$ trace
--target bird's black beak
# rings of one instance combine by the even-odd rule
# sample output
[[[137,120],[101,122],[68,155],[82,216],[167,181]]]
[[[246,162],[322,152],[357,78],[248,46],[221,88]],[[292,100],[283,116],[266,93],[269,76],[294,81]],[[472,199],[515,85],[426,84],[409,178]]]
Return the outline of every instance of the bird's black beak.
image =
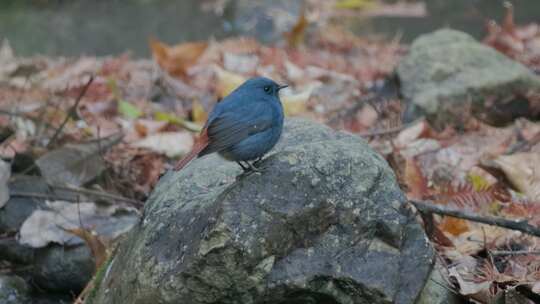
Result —
[[[280,90],[288,87],[288,85],[286,84],[282,85],[279,85],[277,90],[280,91]]]

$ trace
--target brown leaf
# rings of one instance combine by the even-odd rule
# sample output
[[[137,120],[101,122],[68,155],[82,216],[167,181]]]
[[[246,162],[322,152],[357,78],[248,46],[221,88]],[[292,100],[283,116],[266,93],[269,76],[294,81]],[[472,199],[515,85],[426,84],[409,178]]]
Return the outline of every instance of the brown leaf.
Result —
[[[95,260],[95,264],[96,268],[95,269],[99,268],[107,258],[107,248],[103,241],[99,237],[95,232],[81,227],[77,228],[67,229],[61,228],[64,230],[83,239],[88,247],[89,247]]]
[[[305,9],[302,9],[302,11],[298,18],[296,23],[290,31],[284,34],[285,38],[286,38],[288,47],[295,48],[299,46],[304,40],[306,30],[309,23],[305,16]]]
[[[394,142],[398,147],[405,147],[409,144],[417,139],[422,137],[429,132],[429,126],[426,121],[422,121],[400,131],[396,138]]]
[[[217,86],[216,91],[218,98],[223,98],[229,94],[235,89],[239,86],[245,81],[248,80],[244,76],[227,71],[220,68],[216,66]]]
[[[207,112],[201,103],[195,100],[192,104],[191,117],[192,115],[192,121],[200,125],[204,125],[208,117],[208,113]]]
[[[416,160],[412,159],[406,159],[404,178],[408,188],[407,197],[411,199],[422,199],[429,194],[428,184],[427,180],[423,174]]]
[[[447,232],[454,236],[458,236],[463,233],[468,231],[469,227],[468,222],[462,219],[460,219],[452,217],[443,217],[443,218],[439,224],[439,228],[443,231]]]
[[[205,42],[190,42],[178,44],[173,46],[169,46],[153,38],[151,38],[149,42],[153,57],[162,69],[166,71],[170,74],[176,77],[185,77],[188,68],[194,65],[206,49],[208,44]]]
[[[527,153],[518,153],[511,155],[503,155],[496,158],[493,161],[485,164],[493,164],[498,169],[503,171],[508,179],[517,190],[525,194],[530,200],[540,200],[540,153],[529,152]]]

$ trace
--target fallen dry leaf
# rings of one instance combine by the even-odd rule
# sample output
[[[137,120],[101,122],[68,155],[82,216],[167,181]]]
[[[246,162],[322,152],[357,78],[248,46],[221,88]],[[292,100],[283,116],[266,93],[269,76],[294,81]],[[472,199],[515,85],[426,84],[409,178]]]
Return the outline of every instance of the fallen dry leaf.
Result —
[[[407,197],[411,199],[423,199],[429,192],[427,180],[422,172],[420,167],[417,162],[413,159],[406,159],[405,168],[404,178],[408,189],[407,193]]]
[[[107,257],[107,251],[106,246],[104,243],[95,232],[84,228],[79,227],[77,228],[62,229],[72,234],[77,236],[85,241],[86,244],[90,249],[95,260],[95,268],[98,269],[103,263]]]
[[[139,136],[144,137],[157,133],[161,131],[168,125],[167,121],[154,120],[146,119],[139,119],[134,122],[134,127]]]
[[[218,67],[216,67],[217,81],[217,91],[216,93],[219,99],[223,98],[231,93],[235,89],[248,79],[241,75],[229,72]]]
[[[412,142],[426,134],[429,130],[429,124],[423,120],[411,126],[406,128],[399,132],[394,141],[395,145],[400,148],[405,147]]]
[[[482,291],[489,289],[491,285],[491,281],[483,281],[479,282],[475,280],[473,275],[476,269],[478,261],[474,258],[470,256],[465,256],[457,262],[453,266],[449,268],[449,276],[457,281],[459,286],[460,294],[465,295],[473,295],[477,294]]]
[[[52,242],[53,243],[70,245],[81,244],[83,240],[65,231],[67,229],[73,229],[80,228],[81,224],[87,227],[93,227],[99,235],[105,236],[110,239],[114,239],[120,235],[130,230],[133,225],[138,221],[138,215],[134,208],[123,207],[119,205],[104,206],[89,202],[74,203],[63,201],[46,201],[46,209],[36,209],[23,223],[19,232],[19,243],[36,248],[41,248]]]
[[[208,113],[207,112],[204,108],[201,103],[196,100],[192,102],[192,108],[191,112],[192,120],[195,123],[199,125],[204,125],[208,117]]]
[[[526,195],[530,200],[540,200],[540,154],[532,152],[526,152],[522,153],[518,153],[510,155],[505,155],[499,156],[488,163],[495,165],[497,169],[502,170],[508,179],[516,189]]]
[[[295,24],[289,32],[284,33],[284,36],[286,39],[288,47],[295,48],[299,46],[304,40],[306,30],[309,23],[305,15],[305,8],[303,8],[301,13],[298,18]]]
[[[292,116],[300,114],[306,112],[306,105],[315,87],[311,86],[300,92],[295,94],[281,94],[280,98],[282,102],[285,116]]]
[[[144,148],[151,150],[155,152],[164,154],[169,157],[177,157],[185,154],[189,152],[192,147],[194,142],[191,134],[187,132],[162,132],[147,137],[139,141],[133,143],[133,147]]]
[[[449,233],[454,236],[458,236],[463,233],[468,231],[469,230],[469,226],[467,221],[465,220],[452,217],[445,216],[440,222],[439,224],[439,228],[443,231]]]
[[[42,175],[49,183],[58,184],[69,184],[78,186],[86,183],[97,177],[105,168],[102,155],[108,149],[118,143],[122,138],[122,134],[117,134],[110,137],[79,144],[69,144],[57,149],[48,152],[35,161],[40,170]]]
[[[191,42],[183,43],[172,46],[167,45],[155,39],[151,38],[149,42],[153,57],[161,68],[170,74],[176,77],[184,77],[189,67],[190,67],[196,64],[198,59],[204,52],[208,46],[208,42]]]

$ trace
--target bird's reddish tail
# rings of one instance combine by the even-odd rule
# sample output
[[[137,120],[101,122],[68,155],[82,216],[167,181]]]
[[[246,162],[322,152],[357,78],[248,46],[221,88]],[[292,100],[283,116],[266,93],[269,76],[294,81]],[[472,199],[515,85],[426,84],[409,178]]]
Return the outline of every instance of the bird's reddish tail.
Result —
[[[174,168],[175,172],[180,170],[184,167],[192,160],[203,150],[208,146],[208,138],[205,130],[204,129],[201,135],[190,152],[179,161],[177,163]]]

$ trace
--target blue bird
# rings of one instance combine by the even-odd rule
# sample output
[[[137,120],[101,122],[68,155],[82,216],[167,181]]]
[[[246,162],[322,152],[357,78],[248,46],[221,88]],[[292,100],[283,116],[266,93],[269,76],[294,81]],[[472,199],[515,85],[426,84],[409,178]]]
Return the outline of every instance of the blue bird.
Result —
[[[279,91],[288,85],[279,85],[273,80],[263,77],[250,78],[218,103],[211,112],[204,127],[190,152],[176,164],[175,170],[180,170],[189,163],[192,159],[216,152],[229,161],[236,161],[245,172],[260,171],[255,165],[267,152],[271,150],[278,141],[282,132],[284,117],[283,108],[279,96]]]

